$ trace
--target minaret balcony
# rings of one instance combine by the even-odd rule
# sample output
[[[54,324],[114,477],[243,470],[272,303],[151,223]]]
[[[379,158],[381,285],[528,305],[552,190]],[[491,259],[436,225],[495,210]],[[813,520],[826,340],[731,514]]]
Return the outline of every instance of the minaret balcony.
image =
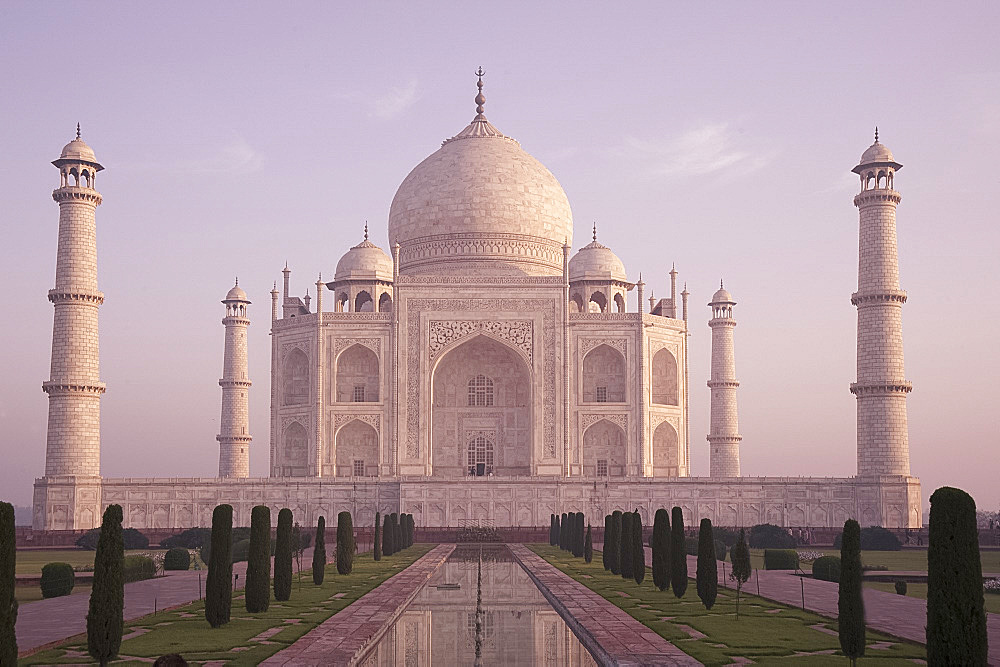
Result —
[[[235,379],[230,379],[224,378],[219,380],[219,385],[223,387],[237,387],[248,388],[252,385],[251,381],[247,380]]]
[[[105,295],[101,292],[92,292],[84,290],[75,289],[71,290],[61,289],[53,289],[48,291],[48,300],[54,304],[65,302],[87,303],[97,305],[102,305]]]
[[[101,194],[92,188],[76,186],[64,186],[53,191],[52,196],[55,201],[61,203],[69,201],[77,201],[91,203],[96,206],[102,204],[102,198]]]
[[[901,196],[899,192],[891,189],[876,189],[866,190],[859,193],[854,197],[854,205],[858,207],[863,205],[878,204],[887,204],[898,205],[901,200]]]
[[[856,306],[884,303],[897,303],[902,304],[906,302],[907,298],[907,293],[902,290],[881,290],[877,292],[856,292],[852,294],[851,303]]]
[[[89,394],[98,396],[106,392],[106,383],[96,382],[76,382],[61,380],[51,380],[42,383],[42,391],[49,395],[64,394]]]
[[[905,381],[872,383],[852,383],[850,386],[851,393],[858,397],[897,394],[909,394],[912,390],[912,383]]]
[[[715,389],[716,388],[738,388],[740,385],[739,381],[732,379],[725,379],[721,380],[709,380],[707,384],[709,388]]]

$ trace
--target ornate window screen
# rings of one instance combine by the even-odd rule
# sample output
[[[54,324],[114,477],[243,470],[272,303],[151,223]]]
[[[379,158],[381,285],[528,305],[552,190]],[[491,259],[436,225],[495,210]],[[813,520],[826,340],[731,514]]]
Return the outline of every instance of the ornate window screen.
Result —
[[[470,380],[468,384],[468,406],[482,407],[494,405],[494,385],[492,380],[484,375],[480,374]]]
[[[597,476],[602,477],[608,477],[608,459],[597,459]]]
[[[470,440],[468,447],[468,466],[473,467],[482,462],[489,470],[494,464],[494,453],[493,444],[485,437],[480,435]]]
[[[603,403],[608,402],[608,388],[605,386],[597,386],[596,389],[596,402]]]
[[[355,385],[353,389],[353,402],[365,402],[365,385]]]
[[[365,472],[365,464],[364,460],[356,459],[353,462],[353,475],[359,477],[364,476]]]

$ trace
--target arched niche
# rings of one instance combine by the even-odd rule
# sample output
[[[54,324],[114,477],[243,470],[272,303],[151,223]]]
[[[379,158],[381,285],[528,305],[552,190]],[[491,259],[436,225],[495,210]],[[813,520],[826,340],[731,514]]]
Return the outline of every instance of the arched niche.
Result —
[[[620,477],[625,476],[627,437],[624,430],[612,421],[602,419],[591,425],[583,434],[583,460],[585,476],[597,476]]]
[[[379,298],[379,312],[391,312],[392,308],[392,298],[389,292],[383,292]]]
[[[619,403],[626,402],[626,368],[624,356],[616,349],[606,344],[601,344],[586,354],[583,360],[583,401],[590,403],[598,402]]]
[[[337,358],[336,367],[336,402],[379,402],[379,361],[375,352],[366,346],[359,344],[355,344],[345,349]]]
[[[679,401],[677,360],[670,351],[664,348],[655,353],[652,360],[652,403],[662,405],[678,405]]]
[[[678,433],[669,422],[665,421],[658,425],[653,434],[652,451],[653,474],[658,477],[662,476],[673,477],[679,476],[680,461]]]
[[[592,313],[603,313],[607,312],[608,301],[604,293],[599,291],[595,291],[590,298],[588,306],[588,311]]]
[[[292,422],[285,429],[282,436],[282,445],[279,460],[279,468],[280,476],[289,477],[303,477],[308,475],[308,436],[305,428],[300,422]]]
[[[570,298],[569,307],[570,313],[582,313],[587,312],[586,310],[584,301],[582,297],[579,293],[575,293]]]
[[[358,292],[354,300],[354,312],[370,312],[374,311],[374,302],[370,293],[363,289],[362,291]]]
[[[310,376],[309,361],[305,353],[298,349],[294,349],[285,356],[282,366],[282,405],[296,405],[308,403],[309,398],[309,380]]]
[[[479,434],[493,442],[493,471],[495,475],[528,475],[531,471],[532,452],[531,411],[532,396],[530,368],[524,358],[506,344],[486,335],[477,335],[447,350],[438,360],[432,373],[431,424],[433,475],[463,477],[469,474],[468,443]],[[493,400],[485,400],[488,394]]]
[[[354,476],[378,476],[378,434],[374,427],[362,420],[352,420],[338,430],[336,436],[336,457],[337,475],[345,477]],[[324,463],[333,463],[331,454],[328,449]]]
[[[617,293],[614,297],[615,308],[615,312],[622,313],[626,313],[626,306],[624,297],[621,293]]]

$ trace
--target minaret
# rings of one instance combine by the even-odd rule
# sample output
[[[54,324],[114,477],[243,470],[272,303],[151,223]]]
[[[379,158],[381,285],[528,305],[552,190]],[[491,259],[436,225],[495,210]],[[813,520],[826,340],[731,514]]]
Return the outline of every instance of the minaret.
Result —
[[[99,348],[98,309],[104,298],[97,285],[96,209],[103,199],[95,188],[95,174],[103,169],[92,150],[80,137],[80,130],[77,124],[77,137],[64,147],[59,158],[51,163],[60,170],[60,187],[51,194],[60,207],[55,285],[47,294],[54,307],[50,379],[41,386],[49,398],[45,476],[100,476],[100,398],[106,387],[99,379]]]
[[[712,332],[712,351],[711,378],[708,383],[711,390],[711,408],[710,433],[707,437],[710,444],[710,477],[740,477],[739,445],[742,439],[738,427],[737,390],[739,383],[735,378],[734,333],[736,322],[733,316],[733,307],[736,303],[720,281],[720,287],[709,304],[712,309],[712,319],[708,322]]]
[[[861,192],[853,198],[860,214],[858,291],[852,295],[852,303],[858,308],[857,353],[857,381],[850,386],[857,399],[858,475],[910,475],[906,403],[906,396],[913,387],[905,379],[901,319],[901,308],[907,297],[899,287],[896,224],[896,207],[902,197],[893,189],[895,172],[902,168],[887,148],[879,142],[877,128],[874,142],[863,154],[859,163],[852,171],[860,176]]]
[[[220,449],[219,478],[249,478],[249,449],[251,438],[249,431],[248,393],[251,383],[248,378],[247,351],[247,328],[250,323],[247,313],[247,307],[250,303],[244,290],[238,286],[238,278],[236,284],[228,293],[222,302],[226,307],[226,315],[222,322],[226,328],[223,376],[219,383],[222,388],[222,404],[220,433],[217,437]]]

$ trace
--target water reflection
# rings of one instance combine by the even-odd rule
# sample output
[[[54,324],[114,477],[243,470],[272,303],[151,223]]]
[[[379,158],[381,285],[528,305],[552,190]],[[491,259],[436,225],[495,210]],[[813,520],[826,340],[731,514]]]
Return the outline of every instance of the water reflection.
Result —
[[[483,547],[482,585],[482,665],[537,665],[549,667],[580,667],[597,665],[591,656],[503,545],[487,545]],[[456,549],[390,629],[364,663],[364,667],[470,665],[476,662],[476,624],[477,570],[480,551],[479,546],[463,545]]]

